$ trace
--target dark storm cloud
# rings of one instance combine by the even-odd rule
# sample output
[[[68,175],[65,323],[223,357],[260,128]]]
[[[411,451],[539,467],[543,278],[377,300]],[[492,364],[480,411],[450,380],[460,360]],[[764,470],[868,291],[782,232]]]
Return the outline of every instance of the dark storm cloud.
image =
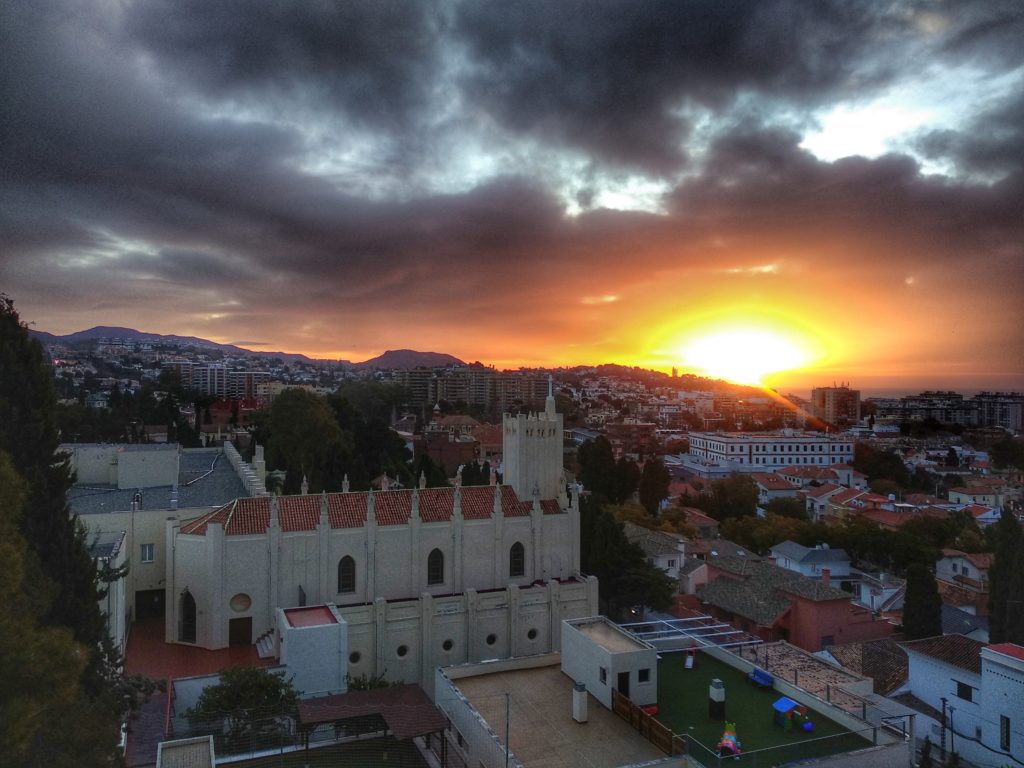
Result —
[[[431,4],[398,2],[391,0],[362,0],[337,3],[288,0],[206,2],[202,0],[165,0],[132,4],[128,10],[125,29],[127,39],[156,57],[162,66],[173,70],[185,86],[212,98],[249,97],[263,101],[297,102],[317,111],[332,107],[342,111],[353,121],[393,129],[407,127],[413,116],[427,108],[438,55],[437,47],[440,20]]]
[[[880,12],[878,4],[841,2],[802,3],[729,0],[639,4],[632,2],[582,2],[466,3],[459,7],[457,32],[471,50],[471,65],[464,84],[473,102],[485,106],[503,126],[547,140],[583,149],[607,161],[629,165],[660,174],[676,170],[687,161],[683,145],[691,125],[680,110],[694,104],[720,111],[746,89],[799,103],[830,91],[853,93],[888,80],[888,65],[870,58],[885,41],[889,43],[907,27],[906,18]]]

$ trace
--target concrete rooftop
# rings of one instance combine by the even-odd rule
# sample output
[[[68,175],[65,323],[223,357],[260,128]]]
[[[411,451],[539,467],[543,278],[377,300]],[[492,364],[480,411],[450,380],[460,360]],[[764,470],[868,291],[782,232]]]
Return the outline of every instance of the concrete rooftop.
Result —
[[[583,725],[572,720],[572,680],[561,672],[558,665],[460,678],[452,681],[503,741],[505,732],[506,706],[505,691],[511,692],[509,740],[512,753],[527,768],[614,768],[666,757],[664,753],[636,732],[630,725],[607,709],[588,693],[588,722]]]

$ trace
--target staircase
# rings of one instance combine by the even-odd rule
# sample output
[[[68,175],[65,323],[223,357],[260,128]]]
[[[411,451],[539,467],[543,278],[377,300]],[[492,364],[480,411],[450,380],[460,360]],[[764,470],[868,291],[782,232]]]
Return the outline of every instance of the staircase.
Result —
[[[273,658],[276,656],[274,648],[274,629],[269,629],[258,638],[255,644],[259,658]]]

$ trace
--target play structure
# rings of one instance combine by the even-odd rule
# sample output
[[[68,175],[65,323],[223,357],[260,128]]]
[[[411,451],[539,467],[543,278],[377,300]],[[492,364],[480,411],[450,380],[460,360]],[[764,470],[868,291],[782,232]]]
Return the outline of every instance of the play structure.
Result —
[[[691,648],[685,652],[684,657],[684,669],[693,669],[695,665],[695,661],[697,652],[696,648]]]
[[[813,731],[813,723],[808,719],[806,707],[787,697],[781,697],[773,703],[774,717],[774,724],[789,733],[795,729],[807,732]]]
[[[766,671],[756,667],[746,676],[748,681],[756,685],[767,688],[772,688],[774,683],[774,677]]]
[[[727,722],[721,739],[717,745],[717,751],[720,757],[734,756],[738,755],[742,752],[740,743],[736,734],[736,724]]]

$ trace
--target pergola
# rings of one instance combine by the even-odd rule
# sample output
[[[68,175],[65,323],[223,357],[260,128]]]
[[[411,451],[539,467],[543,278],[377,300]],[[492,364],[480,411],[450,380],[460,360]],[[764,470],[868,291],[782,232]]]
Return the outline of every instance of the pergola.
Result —
[[[371,723],[383,721],[386,730],[394,739],[405,740],[442,733],[447,726],[447,719],[417,684],[405,684],[390,687],[300,700],[298,704],[298,724],[306,750],[310,749],[310,737],[318,727],[328,725],[338,729],[351,725],[357,730],[373,730]],[[440,739],[443,760],[445,748],[444,739]]]
[[[695,640],[698,645],[703,646],[713,645],[725,648],[731,648],[761,644],[762,640],[705,614],[686,618],[649,618],[643,621],[619,625],[632,635],[657,647],[659,643],[667,644],[685,638]]]

